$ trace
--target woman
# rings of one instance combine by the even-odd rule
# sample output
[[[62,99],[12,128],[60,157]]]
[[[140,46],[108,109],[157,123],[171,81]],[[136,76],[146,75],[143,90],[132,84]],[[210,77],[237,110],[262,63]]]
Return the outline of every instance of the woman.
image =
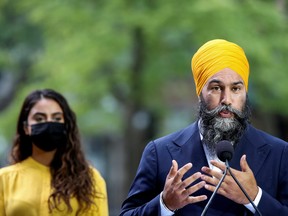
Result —
[[[50,89],[38,90],[31,93],[26,98],[23,104],[18,120],[16,138],[13,145],[11,155],[11,165],[7,167],[0,169],[0,216],[44,216],[49,215],[58,216],[63,215],[108,216],[108,205],[106,187],[105,181],[97,170],[88,164],[81,149],[81,144],[75,115],[62,95]]]

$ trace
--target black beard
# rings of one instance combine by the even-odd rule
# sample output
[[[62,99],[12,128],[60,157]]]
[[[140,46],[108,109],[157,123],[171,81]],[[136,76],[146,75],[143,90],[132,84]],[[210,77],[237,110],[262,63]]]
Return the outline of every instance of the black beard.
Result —
[[[246,101],[244,105],[243,110],[240,111],[235,109],[230,106],[226,105],[220,105],[212,110],[208,110],[208,107],[201,94],[200,98],[201,98],[199,111],[200,127],[200,132],[203,137],[203,143],[208,147],[209,155],[215,155],[215,149],[216,145],[219,141],[226,140],[231,142],[235,148],[246,129],[248,124],[251,113],[248,98],[246,95]],[[219,116],[219,113],[224,110],[228,110],[234,114],[234,118],[223,118]]]

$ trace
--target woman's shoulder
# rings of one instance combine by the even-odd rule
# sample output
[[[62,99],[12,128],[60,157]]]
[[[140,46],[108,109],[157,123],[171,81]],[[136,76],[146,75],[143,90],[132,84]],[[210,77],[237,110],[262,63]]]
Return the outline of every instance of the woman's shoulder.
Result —
[[[92,166],[90,166],[90,168],[94,178],[97,180],[104,181],[104,179],[102,175],[99,170]]]
[[[96,187],[101,191],[102,191],[102,193],[106,194],[106,182],[104,178],[100,172],[99,170],[94,167],[90,167],[93,177]]]
[[[0,174],[1,176],[6,175],[14,174],[19,172],[26,173],[29,171],[27,170],[34,170],[42,166],[44,167],[44,165],[39,165],[30,157],[27,158],[20,162],[18,162],[14,164],[5,166],[5,167],[0,168]],[[44,169],[48,169],[49,171],[49,168],[42,168]]]
[[[21,168],[19,167],[19,163],[16,163],[16,164],[4,166],[5,167],[0,168],[0,176],[6,175],[11,173],[18,172]]]

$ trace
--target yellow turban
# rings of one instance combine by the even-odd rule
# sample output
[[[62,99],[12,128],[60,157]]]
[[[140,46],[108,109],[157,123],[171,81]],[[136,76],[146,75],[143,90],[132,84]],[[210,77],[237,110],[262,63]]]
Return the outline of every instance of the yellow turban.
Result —
[[[226,68],[229,68],[236,72],[240,75],[243,80],[247,92],[248,90],[249,64],[245,54],[242,48],[236,44],[225,40],[217,39],[209,41],[199,48],[192,58],[191,64],[192,70],[193,75],[196,87],[196,92],[199,97],[203,87],[209,78],[218,72]]]

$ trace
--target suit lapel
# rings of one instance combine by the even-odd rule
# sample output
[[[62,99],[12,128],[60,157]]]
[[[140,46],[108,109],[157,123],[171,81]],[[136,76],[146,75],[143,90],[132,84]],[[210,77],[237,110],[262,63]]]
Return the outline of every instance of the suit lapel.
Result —
[[[181,134],[174,139],[172,144],[167,144],[167,147],[171,154],[173,159],[177,161],[179,168],[186,164],[187,163],[192,162],[193,166],[191,170],[188,174],[191,173],[189,174],[196,172],[196,171],[200,171],[203,166],[208,166],[208,165],[204,151],[200,139],[199,131],[197,122],[196,122],[191,125],[183,130]]]
[[[254,174],[254,176],[256,176],[262,166],[270,151],[271,147],[264,141],[262,137],[258,136],[258,134],[256,130],[250,125],[249,125],[243,137],[240,141],[240,142],[236,148],[235,151],[233,158],[230,163],[231,167],[241,170],[240,165],[240,159],[244,153],[245,154],[246,154],[247,161],[249,166],[252,170]]]

